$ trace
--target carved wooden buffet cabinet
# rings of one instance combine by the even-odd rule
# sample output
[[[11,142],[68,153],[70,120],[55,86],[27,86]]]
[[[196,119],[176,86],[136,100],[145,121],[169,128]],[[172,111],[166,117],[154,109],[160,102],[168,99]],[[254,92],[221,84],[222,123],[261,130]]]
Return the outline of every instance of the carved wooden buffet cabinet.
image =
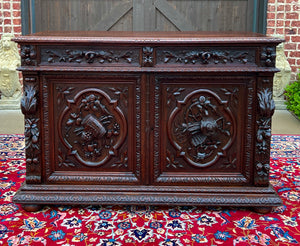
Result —
[[[253,207],[262,212],[268,212],[274,206],[280,205],[281,201],[269,182],[269,168],[271,127],[271,117],[274,111],[274,103],[272,99],[272,82],[275,71],[275,48],[282,40],[268,37],[258,34],[236,34],[180,32],[154,33],[132,32],[52,32],[19,37],[15,39],[21,46],[21,66],[24,82],[24,94],[20,105],[25,118],[26,158],[26,182],[14,197],[14,202],[20,203],[28,210],[35,210],[42,204],[130,204],[203,205]]]

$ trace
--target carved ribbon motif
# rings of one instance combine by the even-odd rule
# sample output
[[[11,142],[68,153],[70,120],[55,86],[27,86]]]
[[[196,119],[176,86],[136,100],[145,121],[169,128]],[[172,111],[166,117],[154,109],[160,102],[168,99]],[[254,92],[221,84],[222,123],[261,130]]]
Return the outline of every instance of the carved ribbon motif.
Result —
[[[177,105],[171,114],[168,123],[168,135],[171,142],[177,151],[179,155],[184,157],[189,164],[199,167],[205,167],[214,164],[220,156],[224,155],[226,150],[230,146],[235,133],[235,125],[232,113],[227,106],[227,101],[223,101],[213,92],[209,90],[201,89],[188,94],[183,101],[177,101]]]

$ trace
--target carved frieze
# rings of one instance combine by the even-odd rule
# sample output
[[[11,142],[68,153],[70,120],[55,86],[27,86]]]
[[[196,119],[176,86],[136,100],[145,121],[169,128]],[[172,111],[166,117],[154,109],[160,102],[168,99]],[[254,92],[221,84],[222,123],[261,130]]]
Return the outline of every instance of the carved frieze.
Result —
[[[64,47],[66,48],[61,47],[57,48],[47,47],[43,47],[41,52],[42,54],[42,62],[47,64],[66,63],[91,64],[107,64],[111,63],[122,64],[134,64],[138,63],[139,50],[135,48],[128,49],[124,49],[112,47],[108,47],[99,49],[87,47]]]
[[[192,49],[177,50],[173,50],[171,47],[170,50],[162,50],[158,49],[157,53],[161,63],[170,64],[178,63],[183,64],[223,64],[238,63],[240,64],[255,63],[255,51],[250,49],[246,51],[237,50],[231,49],[206,49],[196,47]]]
[[[91,88],[80,91],[71,99],[66,99],[66,107],[61,116],[59,121],[60,137],[65,146],[71,155],[74,155],[79,162],[87,166],[98,166],[107,162],[112,156],[116,156],[119,148],[122,144],[127,134],[127,122],[124,115],[118,106],[118,100],[112,100],[107,93],[99,89],[95,89]]]
[[[226,151],[231,144],[235,134],[236,129],[234,117],[228,106],[228,101],[224,101],[213,91],[205,89],[199,89],[190,93],[181,101],[177,101],[174,110],[172,111],[168,120],[168,137],[173,146],[177,151],[178,156],[182,156],[190,164],[197,167],[206,167],[213,164],[222,156],[226,154]]]

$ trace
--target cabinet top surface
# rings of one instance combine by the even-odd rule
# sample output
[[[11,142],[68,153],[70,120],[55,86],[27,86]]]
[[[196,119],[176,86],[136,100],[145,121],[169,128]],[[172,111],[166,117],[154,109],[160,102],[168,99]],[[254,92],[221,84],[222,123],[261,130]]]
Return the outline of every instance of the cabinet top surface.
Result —
[[[42,32],[15,38],[14,41],[21,43],[64,43],[68,42],[75,43],[148,43],[186,43],[184,44],[193,43],[279,43],[285,40],[272,37],[268,37],[262,34],[254,33],[230,32],[124,32],[120,31],[116,32],[100,31],[82,31],[52,32]]]

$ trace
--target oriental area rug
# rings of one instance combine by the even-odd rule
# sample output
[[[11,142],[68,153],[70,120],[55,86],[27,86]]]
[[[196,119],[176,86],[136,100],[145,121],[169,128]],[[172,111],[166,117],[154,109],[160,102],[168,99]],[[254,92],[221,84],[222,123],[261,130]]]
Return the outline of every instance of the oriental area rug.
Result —
[[[271,169],[270,174],[271,183],[283,201],[283,206],[275,207],[270,214],[259,214],[247,209],[207,207],[180,206],[176,207],[148,206],[84,206],[80,207],[60,206],[45,206],[41,211],[32,213],[24,211],[21,206],[12,202],[12,198],[25,179],[25,172],[24,135],[0,135],[0,245],[53,245],[70,246],[83,245],[87,246],[140,245],[179,246],[192,245],[232,245],[236,246],[255,245],[300,245],[300,136],[272,135]]]

